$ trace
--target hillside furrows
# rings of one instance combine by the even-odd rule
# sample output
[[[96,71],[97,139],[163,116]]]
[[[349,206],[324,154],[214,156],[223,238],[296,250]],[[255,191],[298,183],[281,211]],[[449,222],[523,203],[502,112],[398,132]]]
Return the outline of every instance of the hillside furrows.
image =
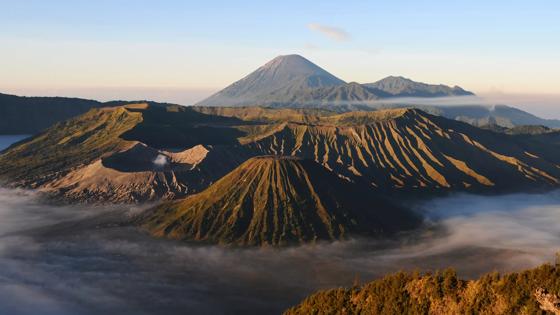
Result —
[[[513,145],[505,146],[501,145],[485,146],[482,142],[497,143],[503,135],[487,132],[469,132],[470,136],[465,133],[442,127],[432,121],[430,116],[414,110],[410,110],[396,118],[363,125],[349,126],[316,126],[289,124],[280,131],[247,146],[265,154],[296,156],[315,160],[343,177],[358,180],[365,180],[375,187],[398,188],[462,188],[491,187],[497,189],[526,184],[556,185],[560,174],[557,165],[541,158],[535,153],[527,152],[521,147]],[[476,128],[460,124],[461,128]]]
[[[238,110],[224,109],[208,115],[184,109],[181,114],[141,104],[93,110],[79,117],[62,123],[4,152],[0,157],[0,177],[10,185],[47,190],[55,195],[78,201],[135,201],[174,198],[201,191],[251,157],[261,155],[292,156],[315,161],[343,178],[382,190],[425,190],[466,189],[495,192],[558,186],[560,177],[560,151],[549,137],[534,136],[530,138],[496,133],[412,109],[399,109],[336,114],[302,110],[280,110],[279,120],[273,119],[277,110],[246,108]],[[144,136],[125,140],[122,136],[132,129]],[[157,158],[163,158],[164,166],[156,164]],[[142,143],[147,139],[156,146]],[[221,141],[224,134],[229,141]],[[137,127],[145,123],[150,126]]]
[[[189,210],[184,213],[178,213],[172,224],[165,225],[165,229],[157,231],[154,234],[161,236],[165,234],[177,238],[193,238],[197,240],[218,241],[226,243],[234,241],[240,244],[254,245],[264,243],[277,244],[290,241],[312,241],[315,236],[324,239],[335,239],[345,232],[339,226],[335,226],[314,191],[305,172],[296,163],[290,168],[278,163],[271,164],[259,161],[250,166],[221,179],[218,187],[211,187],[203,194],[210,199],[202,201],[196,195],[183,202],[181,208]],[[298,212],[305,199],[307,209],[316,209],[316,212]],[[308,226],[305,221],[317,222],[312,226]],[[205,208],[206,204],[212,205],[210,209]],[[226,187],[230,189],[217,189]]]
[[[140,222],[156,236],[164,236],[173,238],[241,245],[280,245],[346,238],[349,234],[381,235],[412,227],[417,223],[416,217],[407,211],[391,205],[379,197],[374,197],[370,190],[365,190],[339,178],[313,161],[301,161],[288,158],[258,157],[249,160],[205,190],[182,201],[169,204],[162,204]]]

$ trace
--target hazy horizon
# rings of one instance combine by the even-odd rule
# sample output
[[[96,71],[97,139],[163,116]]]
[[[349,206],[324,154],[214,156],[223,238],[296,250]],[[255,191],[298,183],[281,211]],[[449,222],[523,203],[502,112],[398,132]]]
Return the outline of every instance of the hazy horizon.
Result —
[[[0,93],[11,94],[21,96],[49,96],[72,97],[90,99],[101,101],[125,100],[129,101],[138,100],[145,100],[170,103],[188,106],[193,105],[220,90],[222,88],[206,89],[185,89],[177,87],[94,87],[72,88],[8,88],[4,89],[0,88]],[[497,105],[509,105],[523,110],[540,117],[550,119],[560,119],[560,112],[557,108],[560,104],[560,94],[525,94],[517,93],[509,94],[497,91],[489,91],[480,93],[473,91],[477,96],[476,101],[469,97],[455,97],[459,99],[469,99],[460,104]],[[426,97],[424,104],[441,105],[442,98],[435,99]],[[449,105],[453,105],[452,101]]]
[[[323,3],[287,1],[282,4],[240,2],[235,4],[223,2],[212,5],[174,1],[155,3],[140,1],[98,1],[94,3],[61,0],[47,3],[41,1],[5,2],[0,17],[0,36],[3,46],[0,56],[0,92],[24,95],[51,95],[82,97],[102,100],[117,99],[148,99],[186,104],[192,104],[236,81],[276,56],[286,54],[300,54],[343,80],[364,83],[375,81],[390,75],[400,75],[422,82],[438,84],[457,85],[481,95],[492,95],[516,101],[516,95],[531,98],[529,106],[519,100],[511,104],[539,115],[559,117],[553,110],[559,102],[560,44],[552,40],[559,32],[560,3],[550,1],[510,1],[455,3],[433,1],[428,3],[408,2],[404,5],[391,3]]]

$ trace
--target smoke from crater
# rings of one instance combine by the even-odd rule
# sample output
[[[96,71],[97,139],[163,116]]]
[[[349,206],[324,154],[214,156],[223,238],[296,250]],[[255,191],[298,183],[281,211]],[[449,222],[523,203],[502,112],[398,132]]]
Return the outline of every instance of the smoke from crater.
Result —
[[[161,154],[157,154],[159,155],[153,160],[154,165],[159,168],[161,168],[165,167],[168,163],[168,159],[165,155]]]

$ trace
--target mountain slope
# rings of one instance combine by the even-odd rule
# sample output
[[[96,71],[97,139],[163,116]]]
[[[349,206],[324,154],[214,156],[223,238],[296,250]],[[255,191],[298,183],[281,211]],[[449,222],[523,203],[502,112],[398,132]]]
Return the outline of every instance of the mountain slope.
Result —
[[[560,128],[560,120],[556,119],[544,119],[519,109],[505,105],[424,105],[407,103],[406,99],[402,99],[402,102],[394,103],[381,100],[373,105],[358,107],[358,110],[372,111],[381,109],[404,108],[413,108],[418,109],[433,115],[443,116],[443,117],[468,123],[474,126],[483,127],[490,125],[495,125],[507,128],[512,128],[516,126],[539,125],[545,126],[551,128]],[[356,110],[355,106],[348,108],[343,108],[342,112],[352,111]],[[331,105],[328,109],[334,109]]]
[[[93,100],[89,100],[74,98],[52,97],[23,97],[12,95],[0,94],[0,134],[34,134],[49,127],[55,123],[84,113],[93,108],[105,107],[104,104]]]
[[[94,109],[76,118],[59,123],[50,128],[46,131],[26,141],[8,149],[0,157],[0,174],[9,178],[13,182],[19,182],[23,185],[40,185],[53,179],[57,174],[66,172],[81,164],[87,164],[100,157],[110,152],[126,149],[130,144],[118,137],[141,121],[141,115],[129,111],[123,107],[116,108]]]
[[[155,236],[226,244],[247,245],[281,245],[347,238],[350,235],[387,235],[398,230],[412,227],[419,222],[412,213],[390,204],[371,192],[351,183],[346,182],[314,162],[282,157],[255,157],[247,161],[202,192],[175,202],[161,205],[141,219],[141,224]]]
[[[474,105],[468,106],[443,106],[433,108],[437,113],[445,117],[469,123],[476,126],[482,126],[490,124],[495,124],[504,127],[511,128],[516,126],[531,125],[541,125],[553,128],[560,128],[560,120],[552,119],[544,119],[513,107],[504,105],[486,106],[478,106]]]
[[[399,109],[371,112],[356,112],[324,117],[321,122],[305,125],[288,123],[267,136],[245,145],[252,150],[264,154],[294,156],[314,160],[343,177],[362,182],[379,189],[417,190],[458,189],[497,191],[534,187],[558,186],[560,176],[558,149],[534,142],[530,143],[523,138],[495,133],[412,109]]]
[[[393,97],[431,97],[454,96],[465,96],[474,95],[474,93],[465,90],[457,86],[451,87],[444,85],[435,85],[418,82],[399,76],[390,76],[373,83],[364,84],[364,86],[377,89],[385,92]]]
[[[344,82],[306,59],[298,55],[284,55],[275,58],[247,76],[197,104],[200,106],[231,106],[265,104],[279,102],[286,102],[294,93],[298,93],[315,88],[333,86],[344,84]]]
[[[333,112],[310,109],[277,109],[248,107],[222,108],[210,107],[152,106],[143,104],[93,110],[76,118],[59,124],[32,138],[16,144],[0,154],[0,179],[11,186],[37,188],[52,195],[79,202],[138,202],[161,199],[174,199],[200,191],[251,157],[262,155],[290,156],[315,161],[339,176],[372,189],[395,193],[448,191],[507,192],[558,187],[560,180],[560,152],[557,132],[529,135],[511,135],[489,131],[413,109],[398,109],[338,114]]]
[[[443,85],[433,85],[417,82],[401,77],[388,77],[377,82],[368,84],[346,83],[320,68],[308,60],[298,55],[287,55],[277,57],[247,76],[197,104],[199,106],[241,106],[254,105],[293,106],[300,107],[345,104],[364,104],[379,99],[397,97],[430,97],[475,95],[471,92],[466,91],[459,87],[450,87]]]
[[[504,275],[493,273],[487,274],[476,280],[461,280],[452,269],[425,275],[400,272],[368,283],[362,286],[345,289],[341,288],[321,291],[310,296],[298,305],[287,310],[285,314],[390,314],[560,314],[558,293],[560,289],[560,266],[543,265],[536,268]]]
[[[101,102],[93,100],[77,98],[59,97],[27,97],[4,94],[0,93],[0,135],[32,134],[36,134],[50,127],[59,122],[84,114],[90,110],[95,109],[119,106],[142,103],[146,103],[155,106],[169,106],[170,104],[145,101],[117,101]]]
[[[15,145],[0,154],[0,178],[10,186],[36,188],[52,196],[75,202],[139,202],[163,199],[174,199],[205,187],[248,158],[246,152],[234,149],[224,150],[219,147],[229,141],[237,143],[235,136],[245,134],[226,126],[232,123],[232,119],[216,116],[205,115],[183,107],[166,107],[137,104],[131,105],[91,110],[86,114],[58,124],[31,138]]]
[[[315,107],[323,105],[328,106],[335,106],[349,104],[355,105],[362,104],[366,104],[379,99],[390,96],[388,93],[377,89],[364,86],[355,82],[348,83],[334,86],[316,88],[308,90],[302,90],[284,98],[284,103],[277,102],[270,105],[294,104],[297,107],[303,107],[310,106]]]

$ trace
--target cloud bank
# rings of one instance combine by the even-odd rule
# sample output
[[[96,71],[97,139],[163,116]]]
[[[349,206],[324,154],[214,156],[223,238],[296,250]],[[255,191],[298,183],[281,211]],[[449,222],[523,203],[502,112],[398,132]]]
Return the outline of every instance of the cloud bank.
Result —
[[[133,227],[121,224],[134,212],[143,210],[133,207],[57,207],[44,205],[37,194],[23,191],[0,190],[0,314],[96,314],[119,313],[150,314],[184,314],[186,310],[191,314],[256,313],[278,313],[318,289],[351,285],[356,279],[365,282],[397,270],[426,270],[454,266],[462,276],[473,277],[492,270],[507,271],[530,267],[551,260],[560,243],[560,195],[556,193],[540,195],[515,195],[496,197],[461,195],[437,199],[421,204],[417,209],[427,215],[429,228],[407,235],[397,240],[355,240],[282,249],[234,249],[215,246],[197,246],[174,241],[154,239]]]

